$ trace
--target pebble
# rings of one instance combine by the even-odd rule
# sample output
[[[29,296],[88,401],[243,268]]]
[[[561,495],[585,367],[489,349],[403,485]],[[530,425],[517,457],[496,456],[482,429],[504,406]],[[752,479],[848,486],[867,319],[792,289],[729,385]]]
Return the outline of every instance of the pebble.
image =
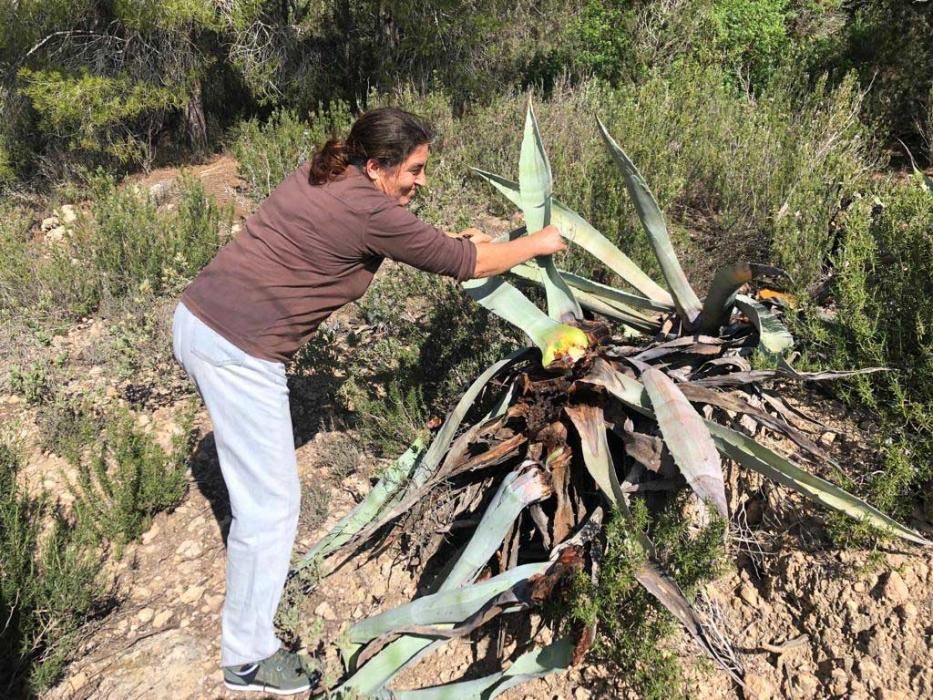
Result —
[[[332,607],[329,602],[323,600],[314,610],[314,614],[325,620],[331,621],[336,619],[336,615]]]
[[[752,672],[747,672],[745,676],[745,695],[748,700],[769,700],[779,697],[778,689],[772,681],[765,676]]]
[[[137,619],[144,624],[150,621],[153,617],[155,613],[153,609],[147,607],[142,609],[137,615]]]
[[[904,622],[912,620],[918,616],[918,609],[913,603],[908,601],[896,609],[898,614]]]
[[[803,697],[816,697],[817,691],[820,685],[817,677],[807,673],[802,673],[795,678],[795,682]]]
[[[174,612],[170,609],[167,609],[160,612],[155,616],[152,622],[153,627],[158,628],[163,627],[171,618]]]
[[[158,523],[153,523],[149,530],[142,535],[142,543],[146,545],[150,544],[156,535],[158,535],[160,531],[160,527]]]
[[[883,586],[882,593],[887,600],[895,604],[901,603],[909,599],[910,593],[903,579],[897,571],[892,571],[888,576]]]
[[[760,603],[760,599],[757,591],[752,584],[746,583],[739,589],[739,596],[744,602],[753,607],[758,607]]]
[[[43,232],[48,231],[56,227],[60,224],[59,218],[55,216],[51,216],[42,220],[40,227]]]
[[[202,553],[202,547],[197,541],[191,540],[185,540],[176,550],[176,554],[186,559],[194,559],[200,557]]]
[[[204,585],[197,585],[197,584],[189,587],[182,595],[180,599],[183,604],[192,604],[198,601],[204,593],[205,589]]]
[[[75,206],[70,204],[60,206],[59,211],[61,222],[65,224],[73,223],[77,218],[77,214]]]
[[[843,696],[847,693],[848,687],[848,676],[844,670],[836,668],[832,672],[829,687],[831,694],[835,696]]]

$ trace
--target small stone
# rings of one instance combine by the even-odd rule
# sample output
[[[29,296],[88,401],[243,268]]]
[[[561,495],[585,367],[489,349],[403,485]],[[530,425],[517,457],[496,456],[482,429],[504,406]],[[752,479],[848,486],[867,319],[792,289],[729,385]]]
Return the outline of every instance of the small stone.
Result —
[[[206,603],[209,608],[213,611],[219,610],[223,604],[224,598],[223,594],[219,594],[215,595],[208,595],[206,598]]]
[[[353,611],[352,616],[354,620],[360,620],[364,615],[364,611],[362,606],[357,606]]]
[[[588,700],[589,694],[585,688],[581,687],[577,687],[574,691],[573,696],[575,700]]]
[[[329,602],[323,601],[314,609],[314,614],[325,620],[331,621],[336,619],[336,615],[332,607]]]
[[[905,621],[910,621],[917,617],[918,613],[918,609],[913,603],[908,601],[897,608],[897,612],[901,619]]]
[[[832,671],[829,686],[830,693],[835,696],[844,696],[848,690],[848,676],[844,670],[837,668]]]
[[[749,700],[770,700],[779,697],[778,690],[774,683],[767,677],[749,671],[745,676],[745,697]]]
[[[185,559],[194,559],[200,557],[202,553],[202,547],[197,541],[191,540],[186,540],[176,549],[176,553]]]
[[[42,220],[40,227],[43,232],[48,231],[58,226],[59,226],[60,222],[58,216],[51,216]]]
[[[198,601],[204,593],[205,587],[201,585],[192,585],[184,592],[180,598],[180,601],[185,604],[192,604]]]
[[[153,609],[147,607],[143,609],[137,614],[137,618],[139,622],[144,624],[150,621],[153,617],[155,613]]]
[[[150,544],[155,536],[160,533],[160,527],[158,523],[153,523],[149,530],[142,535],[142,543],[146,545]]]
[[[152,625],[155,628],[162,628],[171,618],[174,612],[170,609],[168,609],[160,612],[153,618]]]
[[[56,243],[63,240],[67,233],[67,229],[63,226],[57,226],[47,231],[45,235],[46,242],[51,243]]]
[[[910,597],[910,593],[903,579],[897,571],[892,571],[888,576],[883,586],[882,593],[887,600],[895,604],[901,603],[905,601]]]
[[[823,433],[819,439],[819,442],[824,445],[828,446],[833,444],[837,438],[837,434],[831,431],[826,431],[828,432]]]
[[[750,606],[754,607],[758,607],[760,603],[760,599],[757,591],[753,585],[749,583],[745,583],[739,590],[739,597]]]
[[[72,691],[75,692],[79,690],[86,685],[87,681],[87,674],[82,671],[73,676],[69,681],[70,686]]]
[[[807,673],[800,673],[795,679],[796,684],[802,694],[802,697],[816,697],[816,692],[820,685],[817,677]]]
[[[876,700],[911,700],[911,696],[907,693],[899,690],[883,689],[878,689],[875,693]]]
[[[73,223],[77,218],[77,212],[75,206],[70,204],[60,206],[59,211],[61,222],[65,224]]]

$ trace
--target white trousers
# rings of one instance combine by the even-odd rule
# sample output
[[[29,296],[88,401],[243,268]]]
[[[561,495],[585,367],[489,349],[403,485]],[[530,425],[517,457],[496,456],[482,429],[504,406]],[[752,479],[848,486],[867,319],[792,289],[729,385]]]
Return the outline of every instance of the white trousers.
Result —
[[[227,543],[226,592],[222,616],[221,665],[227,666],[251,663],[271,656],[281,645],[274,632],[273,621],[287,574],[298,521],[300,492],[284,364],[258,359],[239,349],[193,315],[184,305],[179,304],[174,315],[173,346],[175,357],[189,375],[206,406],[211,419],[222,475],[229,493],[232,517]]]

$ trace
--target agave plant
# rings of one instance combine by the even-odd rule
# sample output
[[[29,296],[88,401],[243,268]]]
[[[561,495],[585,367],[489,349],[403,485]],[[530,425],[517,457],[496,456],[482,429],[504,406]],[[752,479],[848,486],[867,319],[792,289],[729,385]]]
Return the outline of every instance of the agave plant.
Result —
[[[771,387],[774,381],[818,381],[854,374],[850,372],[799,373],[784,359],[794,340],[781,321],[779,306],[737,292],[756,276],[779,274],[774,268],[746,263],[728,265],[717,274],[703,304],[690,286],[674,252],[663,215],[643,176],[597,118],[597,127],[621,174],[658,260],[667,289],[656,283],[600,232],[552,197],[551,171],[532,107],[528,104],[517,183],[484,171],[475,171],[522,210],[526,226],[509,234],[516,237],[554,222],[569,241],[594,255],[630,288],[618,289],[558,270],[549,256],[516,267],[508,275],[466,282],[464,288],[478,303],[523,330],[532,343],[486,369],[468,388],[430,442],[417,441],[394,464],[366,498],[309,551],[297,569],[313,565],[324,568],[340,550],[353,552],[404,523],[417,528],[421,515],[441,508],[446,521],[479,521],[464,548],[451,553],[442,580],[434,592],[352,625],[341,650],[347,671],[339,693],[415,699],[492,697],[523,681],[565,668],[581,659],[594,635],[592,628],[521,656],[505,672],[407,692],[389,689],[399,671],[456,637],[466,636],[498,615],[530,610],[549,596],[561,579],[583,569],[595,575],[593,564],[603,552],[602,524],[606,515],[631,519],[628,500],[639,492],[690,488],[704,509],[729,518],[721,459],[758,472],[815,501],[915,543],[929,545],[925,538],[796,463],[832,464],[832,459],[798,425],[814,420],[796,414]],[[700,648],[741,685],[742,670],[707,631],[705,621],[655,559],[652,541],[633,524],[633,546],[640,556],[636,579],[673,614]],[[788,440],[797,447],[794,460],[755,440],[764,431]],[[513,282],[541,285],[546,293],[547,313],[541,311]],[[446,545],[444,536],[427,540],[420,558],[425,562]],[[772,358],[771,369],[753,369],[748,359],[753,352]],[[480,399],[489,408],[476,423],[463,424]]]

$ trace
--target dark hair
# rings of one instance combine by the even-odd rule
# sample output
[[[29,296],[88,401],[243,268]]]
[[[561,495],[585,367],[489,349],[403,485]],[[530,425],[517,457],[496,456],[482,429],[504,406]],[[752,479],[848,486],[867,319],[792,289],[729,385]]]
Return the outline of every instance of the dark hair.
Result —
[[[430,143],[434,137],[432,127],[420,117],[392,106],[368,111],[359,116],[353,125],[346,139],[331,139],[315,152],[311,159],[309,182],[313,185],[323,184],[337,177],[350,165],[363,165],[370,159],[375,159],[384,167],[398,166],[419,146]]]

